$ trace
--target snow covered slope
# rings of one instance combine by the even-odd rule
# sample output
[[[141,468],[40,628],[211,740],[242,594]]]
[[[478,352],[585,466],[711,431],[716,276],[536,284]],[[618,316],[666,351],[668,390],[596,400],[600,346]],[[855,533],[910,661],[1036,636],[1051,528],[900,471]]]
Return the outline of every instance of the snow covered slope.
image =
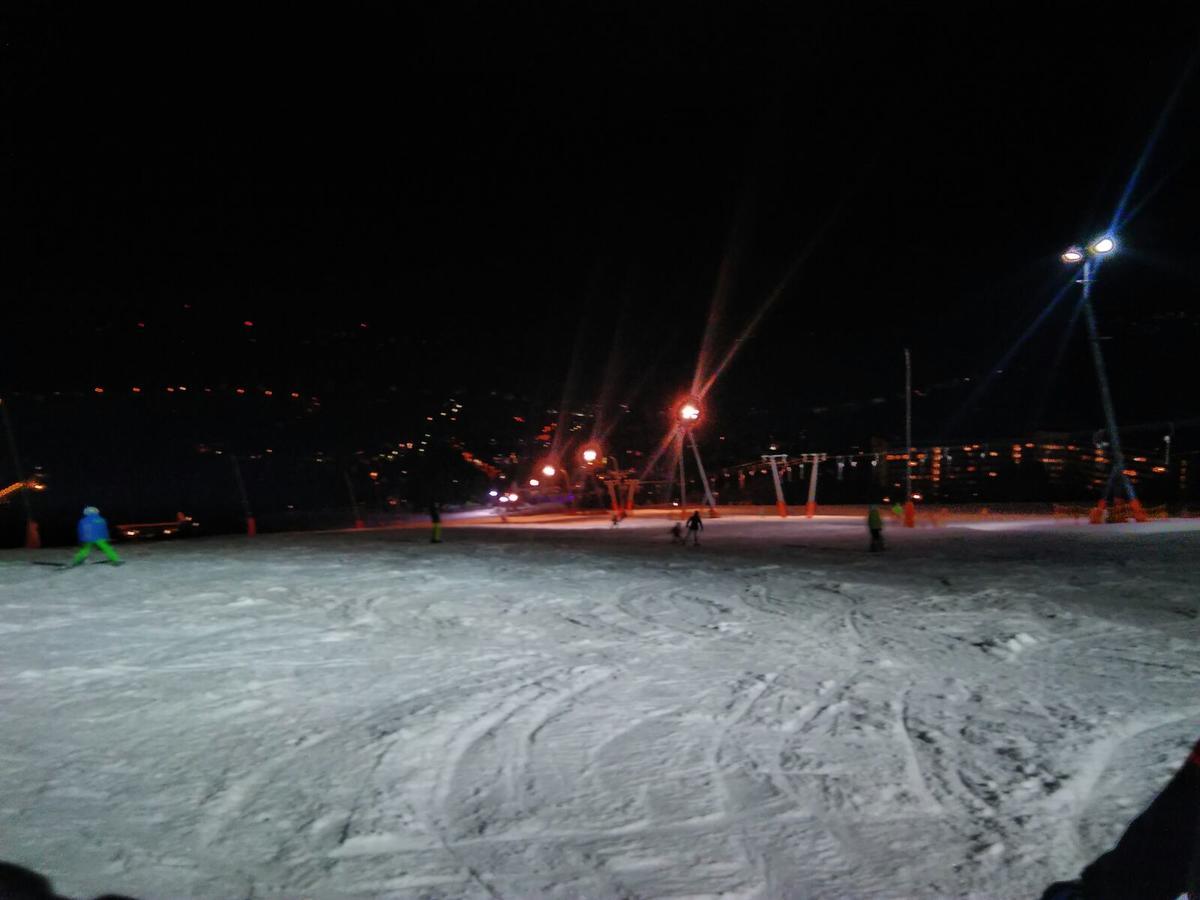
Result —
[[[1101,851],[1168,777],[1200,734],[1199,531],[1190,522],[1147,526],[1023,525],[888,531],[889,551],[869,556],[861,522],[723,518],[709,521],[700,548],[671,546],[665,520],[636,518],[614,529],[590,519],[554,526],[448,524],[446,543],[432,547],[421,530],[225,539],[128,548],[129,565],[61,570],[29,563],[64,558],[64,553],[0,552],[0,858],[46,872],[64,894],[122,892],[141,897],[1028,897]]]

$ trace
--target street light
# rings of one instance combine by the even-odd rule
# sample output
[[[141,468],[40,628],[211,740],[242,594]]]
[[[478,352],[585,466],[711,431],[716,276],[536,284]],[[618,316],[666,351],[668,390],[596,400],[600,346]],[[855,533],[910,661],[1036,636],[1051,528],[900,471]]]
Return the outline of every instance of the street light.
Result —
[[[540,481],[535,478],[531,478],[528,482],[531,487],[537,487],[540,485]]]
[[[1082,305],[1110,443],[1112,467],[1104,495],[1098,503],[1093,521],[1100,522],[1109,498],[1118,484],[1122,486],[1136,521],[1146,521],[1146,515],[1125,472],[1125,462],[1104,362],[1096,320],[1090,297],[1095,267],[1094,259],[1112,252],[1116,249],[1116,239],[1110,235],[1103,235],[1089,243],[1086,253],[1077,246],[1073,246],[1062,254],[1062,260],[1070,265],[1082,262],[1082,277],[1078,280],[1082,287]]]
[[[556,467],[550,464],[545,464],[542,469],[542,474],[549,478],[554,476],[557,472]]]
[[[715,515],[715,502],[692,431],[702,417],[702,409],[699,399],[689,397],[683,400],[677,411],[679,427],[680,499],[681,515],[686,516],[686,479],[684,459],[685,452],[684,441],[689,441],[692,447],[704,492],[711,514]]]
[[[594,464],[599,457],[599,451],[591,446],[582,451],[582,458],[587,464]]]

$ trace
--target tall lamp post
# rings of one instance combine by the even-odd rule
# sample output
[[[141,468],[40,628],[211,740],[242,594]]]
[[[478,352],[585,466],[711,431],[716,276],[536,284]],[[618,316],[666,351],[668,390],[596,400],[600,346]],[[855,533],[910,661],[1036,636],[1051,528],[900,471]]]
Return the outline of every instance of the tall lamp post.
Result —
[[[629,483],[628,509],[622,508],[626,502],[621,492],[626,486],[627,480],[615,457],[606,457],[598,444],[590,443],[585,446],[580,455],[586,471],[591,472],[594,478],[606,488],[611,504],[612,516],[623,518],[633,507],[633,494],[636,482]],[[603,468],[606,463],[608,468]]]
[[[915,508],[912,487],[912,469],[913,465],[912,454],[912,396],[911,353],[908,347],[904,349],[905,362],[905,436],[906,442],[904,458],[905,462],[905,503],[903,509],[903,526],[910,528],[915,527]]]
[[[548,479],[552,479],[557,475],[561,475],[566,493],[563,495],[566,502],[567,512],[572,513],[576,511],[573,504],[573,495],[570,475],[565,466],[558,467],[552,462],[546,462],[540,469],[541,475]],[[530,486],[538,486],[538,482],[531,479]],[[547,486],[551,483],[547,480]]]
[[[1103,521],[1105,508],[1120,486],[1123,491],[1136,521],[1146,521],[1146,514],[1125,471],[1125,461],[1103,357],[1095,315],[1091,302],[1091,288],[1100,258],[1116,250],[1116,240],[1111,236],[1105,234],[1085,247],[1073,246],[1062,253],[1061,260],[1068,265],[1081,264],[1082,306],[1111,447],[1111,469],[1104,493],[1091,517],[1094,524]]]
[[[692,448],[711,517],[716,515],[716,506],[693,432],[695,426],[702,417],[700,402],[695,399],[687,399],[678,407],[677,418],[679,423],[680,461],[680,493],[681,514],[686,518],[684,451],[684,441],[689,442]]]

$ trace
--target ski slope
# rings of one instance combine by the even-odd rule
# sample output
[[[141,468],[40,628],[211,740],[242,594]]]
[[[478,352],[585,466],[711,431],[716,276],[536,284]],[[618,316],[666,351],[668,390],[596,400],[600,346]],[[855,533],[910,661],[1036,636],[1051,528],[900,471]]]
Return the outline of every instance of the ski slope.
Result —
[[[63,570],[29,563],[67,558],[66,551],[3,551],[0,563],[0,858],[42,871],[68,896],[120,892],[136,897],[660,898],[1030,897],[1102,851],[1180,764],[1200,731],[1199,527],[1190,521],[1118,526],[1021,522],[888,531],[889,551],[867,555],[865,527],[855,520],[710,519],[699,548],[672,546],[662,517],[530,525],[447,522],[446,543],[431,547],[424,529],[212,539],[123,548],[129,564]]]

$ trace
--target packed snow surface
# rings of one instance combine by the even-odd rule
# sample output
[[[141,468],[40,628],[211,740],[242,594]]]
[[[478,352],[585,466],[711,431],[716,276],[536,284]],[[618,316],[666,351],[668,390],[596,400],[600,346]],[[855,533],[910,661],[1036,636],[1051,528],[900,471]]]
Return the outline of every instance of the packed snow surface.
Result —
[[[1096,526],[1045,522],[887,531],[888,551],[869,555],[863,522],[729,517],[708,521],[699,547],[672,545],[663,513],[610,526],[592,519],[536,524],[447,523],[445,544],[431,546],[423,529],[216,539],[123,547],[128,565],[61,569],[37,563],[68,559],[68,551],[0,552],[0,858],[46,872],[61,893],[88,897],[108,890],[145,898],[333,897],[529,898],[1033,896],[1105,849],[1183,760],[1200,731],[1199,529],[1192,523]]]

